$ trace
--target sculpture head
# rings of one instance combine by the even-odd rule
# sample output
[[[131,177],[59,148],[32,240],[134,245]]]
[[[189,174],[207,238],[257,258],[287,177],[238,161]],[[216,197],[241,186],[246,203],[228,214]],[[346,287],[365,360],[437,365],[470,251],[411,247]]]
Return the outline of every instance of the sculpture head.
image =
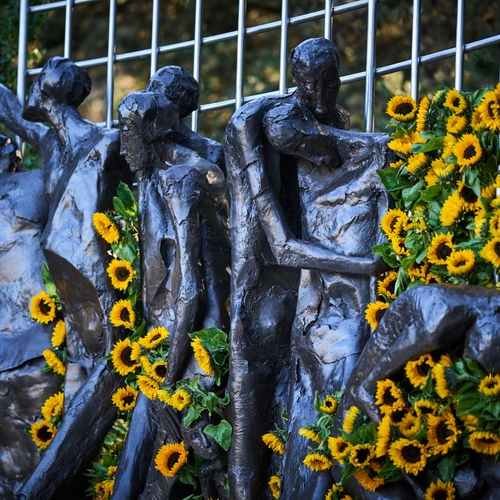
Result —
[[[316,38],[304,41],[292,50],[290,60],[292,74],[297,84],[297,91],[296,95],[299,102],[308,108],[320,123],[331,124],[336,113],[336,101],[340,87],[339,53],[334,43],[324,38]]]
[[[171,101],[177,105],[180,118],[183,119],[199,107],[199,84],[190,73],[178,66],[171,65],[162,68],[152,75],[147,84],[146,90],[156,92],[162,93]]]
[[[49,119],[50,115],[50,111],[54,103],[57,103],[77,108],[89,94],[91,90],[91,81],[87,72],[66,58],[58,57],[53,57],[46,63],[41,72],[33,83],[30,89],[27,103],[23,112],[23,117],[31,121],[45,121]]]

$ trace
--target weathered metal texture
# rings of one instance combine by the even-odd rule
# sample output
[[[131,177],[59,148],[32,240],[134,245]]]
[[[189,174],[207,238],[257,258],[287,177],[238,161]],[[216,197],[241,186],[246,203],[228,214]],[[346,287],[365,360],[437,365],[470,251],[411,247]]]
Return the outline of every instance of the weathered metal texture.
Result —
[[[323,498],[329,485],[319,481],[317,473],[304,471],[297,432],[305,423],[316,421],[312,401],[315,391],[324,394],[343,388],[368,335],[362,312],[373,297],[373,277],[385,266],[371,254],[371,247],[380,241],[379,220],[388,207],[388,199],[375,171],[385,166],[387,136],[351,133],[340,130],[348,125],[348,113],[335,104],[340,85],[338,53],[334,44],[324,39],[310,39],[292,50],[291,65],[298,91],[292,96],[257,100],[241,108],[231,119],[226,133],[226,157],[231,195],[232,263],[231,332],[231,365],[229,387],[232,403],[233,442],[229,456],[230,487],[233,498],[260,498],[270,473],[266,471],[269,458],[260,437],[272,427],[283,407],[288,409],[290,416],[283,468],[282,494],[284,498]]]
[[[228,227],[228,198],[225,180],[222,146],[193,132],[182,123],[182,119],[198,107],[198,84],[189,73],[176,66],[166,66],[152,76],[146,90],[130,94],[120,103],[119,111],[123,153],[137,177],[139,197],[142,291],[145,317],[150,327],[165,326],[170,332],[170,348],[165,386],[180,379],[202,373],[193,361],[188,333],[207,327],[228,328],[228,310],[230,253]],[[176,478],[164,478],[154,467],[153,457],[163,443],[183,439],[201,455],[207,454],[207,435],[197,435],[181,427],[178,417],[161,402],[143,401],[134,411],[131,426],[120,461],[113,497],[121,500],[136,498],[142,492],[141,498],[176,498],[179,492]],[[215,472],[222,466],[216,463],[221,451],[220,447],[216,454],[207,456]],[[140,457],[150,468],[141,468],[139,476],[134,466]],[[143,412],[151,416],[146,422]],[[203,383],[211,384],[213,380],[208,379]]]

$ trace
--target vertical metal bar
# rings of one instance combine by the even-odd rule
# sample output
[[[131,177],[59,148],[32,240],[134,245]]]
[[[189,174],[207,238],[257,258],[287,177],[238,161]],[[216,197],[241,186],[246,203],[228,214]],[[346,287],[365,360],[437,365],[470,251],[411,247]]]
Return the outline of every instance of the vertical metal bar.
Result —
[[[331,19],[332,7],[332,0],[325,0],[325,8],[324,29],[324,38],[331,40],[331,33],[332,23]]]
[[[288,52],[288,33],[289,17],[288,0],[282,0],[281,25],[280,54],[280,65],[279,88],[279,94],[286,94],[288,89],[287,84],[287,74]]]
[[[420,0],[414,0],[413,3],[412,37],[411,69],[411,95],[416,102],[418,100],[419,88],[419,73],[420,51],[420,12],[421,8],[420,4]]]
[[[367,36],[366,65],[365,105],[365,130],[368,132],[372,132],[373,128],[373,109],[375,80],[375,53],[376,31],[376,6],[377,0],[369,0],[368,5]]]
[[[200,61],[202,36],[202,18],[203,4],[202,0],[196,0],[195,11],[194,45],[193,66],[193,76],[199,83],[200,79]],[[199,109],[196,109],[192,114],[192,124],[191,126],[192,130],[196,132],[198,129],[198,125]]]
[[[106,127],[111,127],[113,119],[113,105],[114,83],[114,48],[116,24],[116,0],[110,0],[108,31],[108,46],[107,69],[106,92]]]
[[[456,50],[455,73],[455,86],[457,90],[461,90],[463,85],[463,75],[464,53],[464,22],[465,4],[464,0],[457,0],[457,13],[456,36]]]
[[[19,37],[18,40],[18,58],[17,81],[17,96],[22,106],[24,106],[26,90],[27,51],[28,27],[29,5],[29,0],[21,0],[20,5]]]
[[[236,83],[235,96],[235,110],[239,109],[243,103],[243,80],[244,58],[245,27],[246,0],[239,0],[238,17],[237,53]]]
[[[73,4],[74,0],[66,0],[65,21],[65,26],[64,49],[64,58],[71,58],[71,52],[72,30],[72,22]]]
[[[157,71],[158,49],[159,18],[160,2],[159,0],[153,0],[152,13],[152,24],[151,47],[151,58],[150,75],[153,75]]]

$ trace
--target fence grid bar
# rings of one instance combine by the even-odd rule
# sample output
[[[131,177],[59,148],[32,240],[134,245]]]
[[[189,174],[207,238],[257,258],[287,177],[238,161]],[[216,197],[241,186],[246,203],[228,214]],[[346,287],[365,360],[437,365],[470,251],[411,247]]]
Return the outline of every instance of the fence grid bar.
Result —
[[[325,4],[324,27],[324,38],[331,40],[332,22],[332,0],[325,0]]]
[[[456,35],[456,48],[455,71],[455,86],[457,90],[462,90],[463,84],[463,76],[464,54],[464,22],[465,4],[464,0],[457,0],[457,12]]]
[[[240,108],[243,103],[243,81],[244,59],[245,26],[246,0],[239,0],[238,15],[238,32],[237,41],[236,70],[235,108],[236,110]]]
[[[152,21],[151,48],[151,56],[150,75],[153,75],[157,71],[158,51],[159,24],[160,0],[153,0],[152,11]]]
[[[420,52],[420,17],[421,7],[420,0],[414,0],[413,3],[412,32],[411,75],[410,82],[411,80],[411,91],[410,91],[412,98],[416,101],[418,100],[419,90],[419,74]]]
[[[29,11],[29,0],[21,0],[20,5],[19,37],[18,40],[18,63],[17,96],[22,106],[24,106],[26,91],[27,58],[28,23]]]
[[[374,84],[375,72],[375,56],[376,34],[376,0],[370,0],[368,7],[367,32],[366,74],[365,93],[365,129],[367,132],[371,132],[373,128],[373,110],[374,92],[375,88]]]
[[[113,119],[113,107],[114,85],[114,64],[115,60],[114,55],[115,33],[116,29],[116,0],[110,0],[108,30],[108,46],[107,69],[106,101],[106,126],[111,128]]]
[[[289,17],[288,0],[282,0],[281,23],[280,53],[280,66],[279,89],[279,94],[286,94],[287,92],[288,47],[288,29]]]
[[[196,0],[195,13],[194,42],[193,67],[193,76],[196,81],[200,82],[201,51],[202,31],[202,7],[203,5],[202,0]],[[191,126],[192,130],[197,131],[198,129],[198,123],[199,109],[196,109],[192,114],[192,124]]]
[[[64,43],[64,57],[69,59],[71,56],[72,27],[73,2],[73,0],[66,0],[65,20]]]

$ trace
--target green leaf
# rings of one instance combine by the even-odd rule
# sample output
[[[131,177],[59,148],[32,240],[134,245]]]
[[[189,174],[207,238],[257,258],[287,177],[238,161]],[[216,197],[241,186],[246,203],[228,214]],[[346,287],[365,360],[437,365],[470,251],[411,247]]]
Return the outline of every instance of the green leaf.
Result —
[[[137,203],[128,185],[122,182],[120,182],[117,189],[117,194],[119,199],[121,203],[124,208],[126,215],[133,217],[137,216],[138,211],[137,207]]]
[[[211,424],[207,425],[204,429],[204,433],[211,437],[226,451],[228,451],[231,445],[232,433],[232,426],[225,420],[223,418],[217,426]]]
[[[443,145],[443,137],[435,137],[424,143],[414,143],[411,148],[411,152],[414,153],[428,152],[437,150],[442,149]]]
[[[120,243],[115,244],[111,244],[112,250],[120,259],[125,260],[131,263],[136,258],[137,252],[135,245],[128,243]]]
[[[182,483],[193,486],[194,490],[198,487],[196,480],[193,476],[193,473],[190,467],[186,465],[183,466],[177,473],[176,475]]]
[[[441,460],[437,465],[437,467],[441,475],[442,481],[449,482],[453,480],[456,466],[456,459],[455,455],[449,455]]]
[[[490,90],[491,90],[491,87],[487,88],[482,88],[475,91],[472,96],[472,106],[475,107],[479,104],[485,94]]]
[[[458,405],[457,410],[457,416],[459,416],[470,413],[477,412],[478,407],[482,407],[482,403],[480,393],[473,391],[475,392],[466,393],[459,397]]]
[[[59,298],[56,287],[50,272],[46,263],[44,261],[41,272],[44,286],[48,295],[55,299],[59,300]]]
[[[217,395],[212,392],[210,392],[202,399],[201,404],[203,406],[208,410],[210,417],[212,413],[212,412],[219,402],[219,399]]]
[[[377,170],[377,174],[380,176],[381,181],[389,192],[401,190],[405,185],[401,183],[398,177],[398,169],[388,168],[381,170]]]
[[[197,405],[191,404],[186,415],[183,420],[183,424],[186,428],[190,427],[193,422],[200,418],[202,413],[197,407]]]
[[[440,195],[443,189],[441,185],[434,185],[422,191],[420,195],[420,198],[422,201],[429,202],[431,201]]]
[[[390,267],[395,268],[399,267],[399,262],[395,256],[394,252],[390,243],[389,242],[385,242],[378,245],[373,246],[372,249],[373,253],[382,257],[383,259]]]
[[[118,214],[119,215],[123,217],[127,217],[127,212],[123,203],[118,197],[114,197],[113,200],[113,206],[115,210]]]

